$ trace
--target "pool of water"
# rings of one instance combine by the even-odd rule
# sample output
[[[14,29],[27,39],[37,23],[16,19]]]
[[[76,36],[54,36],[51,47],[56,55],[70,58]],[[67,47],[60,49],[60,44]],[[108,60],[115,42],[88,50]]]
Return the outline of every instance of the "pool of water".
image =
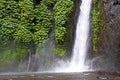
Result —
[[[120,73],[118,72],[112,72],[100,71],[96,71],[94,72],[80,72],[74,73],[76,72],[72,73],[51,73],[53,72],[45,73],[36,73],[32,72],[26,73],[1,73],[0,76],[0,80],[120,80]]]

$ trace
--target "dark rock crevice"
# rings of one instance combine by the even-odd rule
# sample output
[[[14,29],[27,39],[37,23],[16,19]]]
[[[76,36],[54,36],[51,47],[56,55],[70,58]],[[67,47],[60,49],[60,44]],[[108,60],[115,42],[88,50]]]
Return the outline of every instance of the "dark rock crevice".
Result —
[[[120,0],[115,0],[113,3],[113,5],[120,5]]]

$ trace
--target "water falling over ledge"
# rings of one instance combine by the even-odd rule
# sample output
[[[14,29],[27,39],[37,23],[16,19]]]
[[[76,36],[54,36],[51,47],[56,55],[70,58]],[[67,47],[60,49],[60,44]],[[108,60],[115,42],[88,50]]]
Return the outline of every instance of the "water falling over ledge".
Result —
[[[62,61],[61,63],[62,63],[60,67],[56,69],[56,71],[61,72],[80,72],[88,70],[89,66],[85,64],[85,61],[88,59],[86,59],[88,48],[89,42],[88,44],[88,39],[90,27],[90,13],[92,0],[82,0],[82,2],[80,6],[80,12],[76,28],[76,33],[74,47],[73,47],[71,60],[70,62],[66,62]]]

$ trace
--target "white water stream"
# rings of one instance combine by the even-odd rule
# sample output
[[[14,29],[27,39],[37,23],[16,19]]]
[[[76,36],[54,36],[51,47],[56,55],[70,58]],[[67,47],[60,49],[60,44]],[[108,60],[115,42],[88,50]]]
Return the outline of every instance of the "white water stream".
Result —
[[[88,40],[90,25],[90,18],[89,20],[90,16],[90,13],[92,0],[82,0],[82,2],[80,8],[80,13],[77,24],[76,31],[76,36],[74,45],[72,58],[71,61],[70,69],[73,71],[83,71],[87,69],[88,68],[85,64],[86,57],[88,49],[88,43],[89,45]]]
[[[70,62],[67,63],[69,64],[64,65],[65,64],[63,62],[64,67],[63,65],[63,68],[61,69],[62,68],[58,68],[58,71],[65,72],[78,72],[85,71],[87,70],[89,66],[86,66],[85,63],[86,58],[88,49],[88,44],[89,46],[88,39],[89,35],[90,23],[90,13],[92,0],[82,0],[80,8],[80,12],[76,28],[76,34],[74,46],[73,50],[73,54]]]

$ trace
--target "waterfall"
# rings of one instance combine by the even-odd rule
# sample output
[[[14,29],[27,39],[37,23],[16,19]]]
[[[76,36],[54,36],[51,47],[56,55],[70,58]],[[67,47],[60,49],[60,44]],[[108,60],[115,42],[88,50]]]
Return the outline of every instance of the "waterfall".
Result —
[[[66,62],[62,61],[58,62],[60,63],[60,66],[56,68],[56,71],[61,72],[79,72],[88,70],[88,67],[90,67],[85,65],[85,64],[88,48],[88,39],[89,35],[90,23],[90,13],[92,0],[82,0],[82,2],[80,8],[80,12],[76,28],[76,33],[74,46],[72,52],[72,57],[70,62]]]
[[[71,61],[71,66],[70,66],[73,70],[74,72],[76,68],[76,71],[82,71],[86,69],[85,62],[88,49],[88,42],[89,30],[90,26],[89,28],[90,24],[90,19],[89,21],[90,16],[90,13],[92,0],[82,0],[82,2],[80,8],[80,13],[77,24],[76,29],[76,34],[75,41],[74,45],[72,58]]]

